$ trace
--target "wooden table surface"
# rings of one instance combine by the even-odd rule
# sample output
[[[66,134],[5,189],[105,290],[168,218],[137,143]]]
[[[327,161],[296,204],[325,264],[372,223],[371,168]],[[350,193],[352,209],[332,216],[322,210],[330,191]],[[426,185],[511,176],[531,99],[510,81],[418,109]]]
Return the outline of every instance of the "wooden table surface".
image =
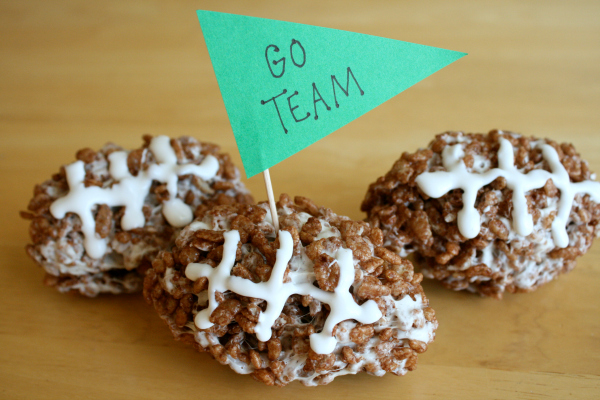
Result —
[[[0,399],[161,399],[184,398],[259,399],[267,398],[359,399],[539,399],[600,399],[600,245],[596,244],[572,272],[530,294],[506,295],[502,302],[447,290],[432,281],[423,285],[440,322],[436,340],[419,359],[419,368],[403,377],[344,376],[325,387],[307,388],[296,382],[282,389],[266,387],[175,341],[163,323],[138,295],[85,297],[62,295],[41,283],[43,272],[23,252],[28,239],[28,224],[17,216],[26,207],[34,185],[49,178],[61,165],[74,161],[74,152],[83,147],[97,148],[110,140],[132,149],[140,145],[142,134],[189,135],[219,144],[241,165],[231,130],[194,10],[214,10],[337,28],[466,52],[470,55],[442,70],[326,138],[271,169],[275,192],[306,196],[354,219],[365,217],[358,209],[368,184],[387,171],[402,152],[424,147],[435,134],[447,130],[486,132],[494,127],[573,143],[595,171],[600,171],[600,5],[599,1],[420,1],[235,1],[6,1],[0,3],[0,203],[3,214],[0,242]],[[260,176],[245,181],[259,201],[266,198]]]

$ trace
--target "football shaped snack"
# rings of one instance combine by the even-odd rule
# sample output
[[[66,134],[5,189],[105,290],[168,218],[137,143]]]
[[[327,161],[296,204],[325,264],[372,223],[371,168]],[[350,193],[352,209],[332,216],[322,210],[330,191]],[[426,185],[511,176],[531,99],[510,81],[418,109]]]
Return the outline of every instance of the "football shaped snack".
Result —
[[[415,252],[423,264],[421,271],[426,277],[440,280],[446,287],[456,290],[467,290],[500,299],[504,292],[529,292],[575,266],[576,258],[585,254],[600,231],[600,184],[571,144],[559,144],[551,140],[525,137],[517,133],[493,130],[487,134],[467,134],[460,132],[448,132],[437,135],[428,147],[411,154],[405,152],[387,174],[371,184],[362,205],[370,224],[383,230],[385,247],[402,256]]]
[[[160,251],[147,275],[144,284],[144,295],[165,321],[176,338],[194,346],[198,351],[207,351],[219,362],[242,374],[250,374],[257,380],[269,385],[283,386],[297,379],[308,386],[330,383],[337,376],[362,372],[380,376],[388,372],[401,376],[416,367],[417,358],[434,338],[437,321],[420,284],[422,274],[415,274],[411,263],[383,247],[383,236],[379,229],[334,213],[329,209],[317,206],[308,198],[282,196],[276,205],[281,229],[276,233],[267,203],[255,205],[235,204],[214,207],[198,215],[197,219],[180,232],[171,251]]]
[[[103,292],[123,293],[140,291],[144,275],[158,251],[173,244],[173,234],[192,221],[194,214],[212,205],[238,202],[253,203],[252,198],[239,179],[239,173],[226,154],[220,153],[217,146],[186,137],[171,139],[165,136],[151,137],[145,135],[143,147],[128,152],[110,142],[97,152],[87,148],[76,152],[77,161],[64,167],[49,180],[35,187],[34,196],[22,217],[31,220],[30,236],[33,243],[27,245],[27,252],[46,272],[45,283],[63,292],[77,291],[89,297]]]

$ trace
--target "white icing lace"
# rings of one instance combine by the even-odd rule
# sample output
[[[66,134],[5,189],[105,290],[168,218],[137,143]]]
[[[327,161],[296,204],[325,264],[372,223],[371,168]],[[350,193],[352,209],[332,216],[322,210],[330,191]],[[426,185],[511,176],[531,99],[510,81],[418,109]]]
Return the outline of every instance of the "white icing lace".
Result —
[[[215,296],[215,290],[223,293],[230,291],[242,296],[260,298],[267,302],[267,309],[260,314],[255,330],[257,338],[264,342],[270,339],[272,334],[271,328],[281,313],[288,297],[294,294],[308,295],[330,306],[330,311],[321,333],[315,333],[310,336],[310,346],[317,354],[329,354],[335,350],[337,340],[333,335],[334,326],[344,320],[353,319],[366,324],[374,323],[383,316],[374,300],[370,300],[359,306],[353,298],[349,290],[354,280],[353,254],[351,250],[340,248],[334,256],[340,269],[339,282],[333,293],[322,290],[314,286],[311,282],[295,283],[292,277],[291,282],[283,283],[286,268],[293,255],[293,239],[288,231],[279,231],[280,246],[276,254],[276,261],[269,280],[265,282],[255,283],[247,279],[230,275],[235,263],[237,247],[240,240],[239,232],[234,230],[224,233],[223,257],[219,265],[215,268],[208,264],[192,263],[187,266],[185,273],[187,278],[194,281],[202,276],[209,279],[208,294],[209,303],[207,308],[199,312],[195,318],[195,325],[200,329],[208,329],[213,325],[209,320],[212,313],[218,306]]]
[[[50,211],[55,218],[61,219],[70,211],[80,216],[82,224],[81,230],[84,236],[84,246],[87,253],[91,258],[101,258],[106,251],[107,242],[96,235],[96,225],[92,210],[96,204],[106,204],[111,207],[118,206],[126,206],[121,222],[122,229],[127,230],[143,227],[146,221],[142,209],[153,180],[166,183],[170,198],[163,203],[162,212],[169,224],[176,227],[183,227],[193,220],[192,209],[177,197],[177,189],[178,175],[193,174],[205,180],[214,178],[219,168],[219,161],[213,156],[208,154],[200,165],[190,164],[177,165],[177,157],[170,144],[170,139],[164,135],[153,138],[149,147],[157,161],[146,170],[140,171],[137,176],[131,175],[127,165],[127,152],[123,151],[112,152],[109,156],[110,165],[109,172],[117,182],[108,188],[101,188],[96,186],[84,187],[85,170],[83,161],[77,161],[65,167],[67,181],[69,186],[69,193],[52,203]]]
[[[533,218],[528,212],[526,194],[530,190],[542,188],[550,178],[560,192],[560,199],[558,203],[558,212],[552,224],[552,236],[556,246],[562,248],[568,246],[569,242],[566,226],[575,195],[580,193],[589,194],[594,202],[600,202],[600,183],[593,181],[571,182],[568,173],[560,161],[556,150],[551,146],[543,142],[532,143],[533,146],[541,149],[543,157],[553,172],[537,169],[524,174],[514,166],[514,148],[508,139],[501,138],[498,154],[498,167],[482,173],[468,172],[463,160],[464,153],[460,144],[448,146],[442,151],[442,162],[447,171],[425,172],[416,178],[416,182],[423,192],[432,198],[438,198],[454,189],[463,189],[463,207],[458,214],[458,227],[461,234],[469,239],[478,236],[481,227],[480,216],[475,206],[478,190],[501,176],[505,178],[507,186],[513,191],[512,200],[512,224],[516,233],[525,237],[533,232]]]

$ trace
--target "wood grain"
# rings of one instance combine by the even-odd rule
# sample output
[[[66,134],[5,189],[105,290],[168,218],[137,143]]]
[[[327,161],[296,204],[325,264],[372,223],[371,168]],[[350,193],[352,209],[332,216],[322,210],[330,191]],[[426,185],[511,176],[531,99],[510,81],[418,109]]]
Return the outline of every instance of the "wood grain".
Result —
[[[404,377],[344,376],[325,387],[306,388],[296,383],[282,389],[265,387],[172,340],[166,327],[139,296],[101,296],[94,299],[62,295],[41,285],[42,272],[22,251],[28,240],[27,224],[17,214],[25,209],[34,186],[74,159],[74,152],[83,147],[98,148],[109,140],[127,147],[138,147],[142,134],[190,135],[220,144],[239,165],[240,161],[194,10],[199,8],[332,27],[467,52],[468,56],[442,70],[302,152],[271,168],[274,191],[306,196],[356,220],[364,217],[358,209],[368,184],[387,171],[400,154],[426,145],[434,134],[450,129],[483,132],[496,128],[516,130],[524,134],[572,142],[595,171],[600,171],[600,4],[596,1],[453,1],[402,2],[349,0],[345,1],[103,1],[5,1],[0,4],[0,205],[4,212],[0,232],[0,399],[124,398],[162,399],[181,398],[261,399],[270,396],[285,398],[477,399],[600,398],[600,251],[597,244],[580,260],[575,270],[531,294],[508,295],[501,302],[446,290],[433,281],[423,284],[441,324],[435,341],[419,360],[419,368]],[[245,182],[259,200],[266,198],[260,175]]]

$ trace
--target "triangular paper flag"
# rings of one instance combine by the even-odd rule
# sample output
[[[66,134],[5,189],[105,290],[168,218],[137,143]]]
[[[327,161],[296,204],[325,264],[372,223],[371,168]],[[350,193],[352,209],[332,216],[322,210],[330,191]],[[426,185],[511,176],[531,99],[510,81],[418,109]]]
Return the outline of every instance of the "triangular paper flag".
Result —
[[[251,177],[289,157],[343,126],[466,54],[458,52],[357,33],[288,22],[199,10],[197,14],[247,176]]]

